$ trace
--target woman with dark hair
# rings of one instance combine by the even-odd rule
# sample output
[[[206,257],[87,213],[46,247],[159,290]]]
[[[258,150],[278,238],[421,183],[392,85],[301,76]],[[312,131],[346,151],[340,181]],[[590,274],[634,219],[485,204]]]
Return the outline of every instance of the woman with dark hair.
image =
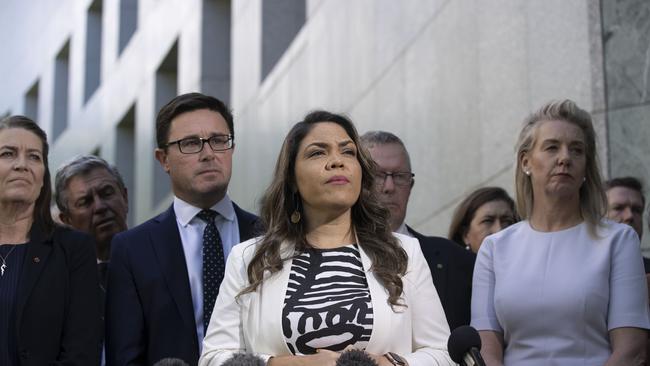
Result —
[[[334,365],[341,351],[352,348],[365,350],[379,365],[452,365],[446,347],[449,329],[426,262],[416,240],[399,234],[391,234],[388,222],[388,211],[380,206],[374,196],[373,163],[365,151],[359,148],[359,137],[352,123],[341,115],[318,111],[308,115],[289,132],[281,149],[273,180],[262,201],[261,215],[266,228],[264,236],[235,246],[228,259],[225,275],[204,342],[200,365],[220,365],[235,352],[255,352],[272,366],[293,365]]]
[[[99,363],[100,317],[99,287],[93,241],[86,235],[55,226],[50,214],[51,189],[48,162],[48,146],[45,133],[34,121],[22,116],[12,116],[0,121],[0,344],[0,364],[9,366],[58,364],[73,365],[95,365]]]
[[[604,220],[606,202],[598,164],[595,133],[590,114],[569,100],[550,102],[526,119],[517,143],[515,181],[518,211],[524,220],[486,238],[478,254],[474,271],[472,299],[472,326],[478,330],[482,341],[482,353],[487,365],[608,365],[644,365],[646,331],[650,326],[647,292],[638,236],[630,226]]]
[[[459,205],[454,212],[448,234],[448,238],[476,254],[485,238],[489,235],[493,234],[517,222],[518,218],[516,212],[514,200],[508,194],[505,190],[499,187],[485,187],[476,190],[467,196]]]

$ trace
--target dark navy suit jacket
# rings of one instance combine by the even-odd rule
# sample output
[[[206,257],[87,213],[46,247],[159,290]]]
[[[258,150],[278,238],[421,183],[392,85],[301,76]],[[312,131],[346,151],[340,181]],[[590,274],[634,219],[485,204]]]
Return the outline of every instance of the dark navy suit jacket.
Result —
[[[23,366],[58,365],[99,365],[100,320],[100,299],[94,241],[89,235],[57,226],[51,235],[47,235],[36,222],[30,232],[15,301],[15,335],[19,364]]]
[[[421,248],[430,268],[434,284],[439,296],[448,322],[451,330],[463,325],[469,325],[471,318],[471,298],[473,269],[476,256],[446,238],[425,236],[407,226],[408,231],[419,240]]]
[[[168,357],[181,359],[191,365],[196,365],[199,358],[199,341],[197,335],[188,272],[173,205],[168,210],[156,217],[132,229],[117,235],[113,239],[107,292],[106,313],[106,347],[107,365],[149,365]],[[244,211],[233,203],[237,217],[241,242],[259,234],[259,219],[254,215]]]

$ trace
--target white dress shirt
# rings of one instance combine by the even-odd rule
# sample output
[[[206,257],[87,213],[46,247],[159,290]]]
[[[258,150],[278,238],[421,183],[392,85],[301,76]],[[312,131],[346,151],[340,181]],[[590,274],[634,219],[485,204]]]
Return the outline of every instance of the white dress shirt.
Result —
[[[204,334],[203,316],[202,257],[203,233],[207,223],[195,216],[203,209],[191,205],[175,196],[173,202],[174,210],[183,248],[189,279],[199,347],[201,350]],[[232,247],[240,242],[238,222],[231,199],[227,196],[210,208],[218,213],[215,222],[221,238],[224,254],[224,259],[227,259]]]
[[[405,222],[402,222],[402,223],[399,227],[395,232],[401,234],[411,237],[415,237],[408,231],[408,229],[405,223]]]

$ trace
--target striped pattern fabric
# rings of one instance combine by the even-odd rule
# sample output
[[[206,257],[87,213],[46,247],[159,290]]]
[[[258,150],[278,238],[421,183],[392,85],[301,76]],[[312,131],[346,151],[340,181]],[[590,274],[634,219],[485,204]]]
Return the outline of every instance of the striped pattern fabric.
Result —
[[[287,345],[293,354],[300,355],[314,354],[317,349],[326,349],[334,351],[341,351],[349,345],[364,350],[370,338],[373,322],[373,314],[370,294],[359,252],[355,244],[347,246],[333,249],[316,249],[312,248],[293,259],[290,276],[283,309],[283,331]]]

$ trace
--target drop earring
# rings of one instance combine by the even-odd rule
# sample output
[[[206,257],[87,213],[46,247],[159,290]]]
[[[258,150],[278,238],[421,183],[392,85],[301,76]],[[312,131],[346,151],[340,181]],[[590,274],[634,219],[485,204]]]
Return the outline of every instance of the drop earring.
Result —
[[[298,194],[296,193],[295,192],[293,196],[294,200],[294,210],[290,216],[290,221],[294,224],[295,224],[299,223],[301,219],[300,206],[300,199]]]

